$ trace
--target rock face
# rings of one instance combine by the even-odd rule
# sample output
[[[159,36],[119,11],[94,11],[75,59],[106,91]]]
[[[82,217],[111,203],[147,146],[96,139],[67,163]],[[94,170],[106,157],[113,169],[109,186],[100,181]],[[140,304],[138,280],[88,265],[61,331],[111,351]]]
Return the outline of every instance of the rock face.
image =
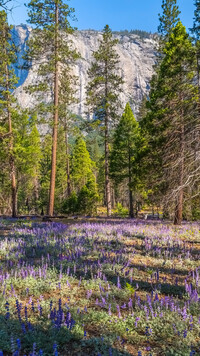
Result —
[[[114,34],[113,36],[119,40],[118,46],[116,44],[116,49],[120,57],[120,62],[119,71],[122,76],[124,81],[123,88],[123,92],[121,95],[121,99],[123,107],[129,101],[134,112],[137,116],[139,105],[144,95],[148,95],[150,80],[153,74],[153,66],[155,62],[155,47],[156,43],[153,38],[149,38],[141,39],[137,36],[132,34],[126,35]],[[88,30],[83,31],[77,31],[73,37],[73,43],[77,50],[81,55],[81,59],[79,59],[73,69],[74,74],[78,76],[78,87],[77,93],[78,103],[73,105],[70,109],[74,113],[83,117],[85,117],[86,107],[86,88],[88,81],[88,77],[87,72],[93,59],[91,54],[98,49],[99,41],[101,40],[102,36],[100,32]],[[29,71],[29,72],[17,69],[16,70],[17,76],[20,77],[19,85],[15,92],[15,93],[20,105],[25,108],[30,106],[33,107],[35,102],[35,97],[30,95],[25,92],[24,88],[29,85],[35,83],[37,79],[36,69],[34,65]],[[18,63],[21,64],[22,60],[22,56],[26,47],[26,41],[31,33],[31,28],[25,25],[13,27],[13,37],[20,50],[18,56]],[[49,101],[48,96],[44,100]]]

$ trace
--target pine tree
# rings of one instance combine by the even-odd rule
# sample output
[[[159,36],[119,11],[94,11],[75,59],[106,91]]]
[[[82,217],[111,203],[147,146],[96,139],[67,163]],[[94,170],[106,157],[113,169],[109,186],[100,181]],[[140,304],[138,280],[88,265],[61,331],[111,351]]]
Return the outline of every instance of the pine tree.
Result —
[[[99,49],[93,53],[94,60],[88,73],[90,80],[87,89],[87,103],[90,108],[92,108],[96,120],[99,120],[101,127],[104,131],[105,157],[105,184],[107,215],[111,216],[111,191],[109,175],[109,143],[110,135],[109,131],[112,123],[118,120],[118,113],[120,105],[119,94],[121,90],[122,78],[117,73],[119,62],[119,57],[116,52],[115,47],[119,40],[113,39],[111,30],[107,24],[103,31],[103,37],[99,45]]]
[[[128,180],[129,200],[129,208],[130,218],[134,217],[133,198],[133,193],[136,192],[139,183],[138,168],[138,160],[139,152],[142,142],[141,138],[140,133],[139,125],[134,116],[129,103],[126,104],[125,110],[115,131],[113,143],[113,147],[111,151],[110,160],[110,172],[111,176],[115,183],[117,185]]]
[[[13,94],[13,91],[17,83],[17,79],[14,73],[13,65],[16,61],[16,57],[15,48],[11,41],[11,31],[12,27],[8,25],[7,20],[7,15],[5,11],[0,11],[0,39],[1,37],[0,46],[0,105],[0,118],[3,123],[6,122],[2,129],[3,133],[0,132],[0,137],[7,140],[8,144],[8,149],[7,153],[9,158],[10,172],[11,181],[12,197],[12,216],[16,218],[17,212],[17,201],[16,178],[16,174],[14,157],[13,148],[13,127],[12,118],[14,110],[13,108],[13,104],[15,101]]]
[[[199,104],[198,102],[199,108],[199,114],[200,112],[200,0],[195,0],[194,3],[195,7],[194,18],[193,28],[191,30],[194,37],[195,46],[196,52],[196,62],[197,80],[199,97]]]
[[[72,170],[71,175],[73,182],[74,188],[78,193],[82,187],[86,184],[88,180],[93,174],[92,167],[93,169],[93,163],[91,159],[84,140],[80,135],[76,140],[75,145],[73,150],[72,161]]]
[[[76,52],[71,47],[71,41],[66,40],[66,36],[73,33],[73,29],[69,22],[69,17],[73,18],[74,9],[69,7],[64,0],[31,0],[28,5],[29,24],[34,25],[33,35],[27,44],[29,48],[26,57],[27,60],[35,62],[40,62],[38,71],[38,75],[42,78],[39,83],[29,88],[30,92],[40,94],[49,92],[52,93],[52,100],[47,110],[52,114],[53,121],[51,173],[49,197],[48,215],[52,216],[54,211],[55,187],[56,173],[57,140],[58,138],[59,112],[60,105],[64,104],[59,101],[60,84],[66,71],[70,70],[69,63],[74,61],[78,56]],[[42,102],[43,98],[38,97]]]
[[[152,87],[150,95],[149,108],[145,123],[146,131],[149,132],[149,144],[151,148],[149,152],[149,156],[153,155],[156,160],[159,167],[157,174],[156,184],[163,187],[164,200],[169,205],[174,205],[175,208],[174,221],[176,225],[181,223],[186,190],[192,186],[197,177],[195,167],[199,156],[194,154],[194,148],[196,144],[198,128],[197,111],[197,91],[194,84],[195,66],[195,62],[194,49],[183,25],[180,21],[170,34],[168,41],[163,49],[164,57],[160,65],[156,81],[156,85]],[[150,157],[153,165],[155,160]]]
[[[38,130],[36,126],[36,118],[34,114],[31,118],[26,111],[22,112],[16,112],[13,116],[13,135],[14,133],[13,149],[15,160],[17,183],[18,207],[23,214],[25,207],[29,214],[31,208],[34,213],[37,209],[39,198],[39,181],[40,171],[39,173],[41,155],[40,138]]]
[[[56,213],[61,212],[63,202],[66,196],[67,185],[66,164],[67,161],[66,156],[66,152],[65,133],[63,127],[58,127],[58,133],[59,137],[57,149],[57,171],[55,185],[55,209]],[[48,196],[50,179],[51,163],[51,157],[52,137],[50,134],[46,134],[44,138],[41,143],[41,150],[42,156],[40,162],[39,186],[40,188],[40,208],[44,209],[48,202],[47,200]],[[45,211],[46,214],[46,208]]]
[[[162,10],[163,10],[162,14],[159,14],[159,19],[160,23],[158,27],[158,32],[164,40],[167,41],[173,29],[177,24],[180,20],[179,15],[180,15],[180,11],[177,5],[177,0],[162,0]]]

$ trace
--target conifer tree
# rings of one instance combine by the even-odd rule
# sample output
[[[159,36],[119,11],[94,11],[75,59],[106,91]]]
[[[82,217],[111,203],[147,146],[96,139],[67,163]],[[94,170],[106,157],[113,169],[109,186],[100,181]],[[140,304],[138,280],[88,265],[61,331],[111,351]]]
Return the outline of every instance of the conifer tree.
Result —
[[[74,187],[77,192],[79,192],[81,188],[85,185],[90,177],[94,175],[92,169],[94,164],[91,159],[84,140],[80,135],[76,140],[75,145],[73,150],[72,161],[72,170],[71,175],[73,182]]]
[[[111,30],[107,24],[103,31],[103,37],[99,45],[99,49],[93,53],[94,60],[88,73],[90,80],[87,89],[87,102],[89,107],[92,108],[96,120],[99,120],[101,127],[104,131],[105,157],[105,191],[107,211],[107,215],[111,216],[111,191],[109,173],[109,151],[110,129],[111,125],[118,120],[118,113],[120,105],[119,94],[121,90],[122,78],[117,73],[119,62],[119,57],[115,49],[118,40],[113,39]]]
[[[48,107],[48,111],[51,115],[53,123],[52,144],[51,175],[50,184],[48,213],[52,217],[54,210],[55,189],[56,171],[57,140],[58,138],[59,110],[61,103],[59,100],[60,84],[66,71],[70,71],[70,63],[74,61],[78,56],[76,52],[71,47],[71,42],[67,36],[73,33],[73,29],[70,24],[69,19],[73,17],[74,9],[69,7],[65,0],[31,0],[28,5],[29,23],[34,26],[33,35],[27,44],[29,48],[26,55],[27,61],[39,62],[38,74],[40,77],[40,81],[29,88],[30,92],[40,94],[51,93],[51,101]],[[37,99],[43,101],[42,96]]]
[[[14,113],[13,104],[15,101],[13,94],[13,90],[17,83],[17,79],[14,73],[13,65],[16,61],[16,57],[15,48],[11,41],[11,31],[12,27],[8,25],[7,20],[7,15],[4,10],[0,12],[0,39],[1,37],[0,46],[0,111],[0,115],[1,123],[3,123],[3,128],[1,124],[1,127],[0,137],[7,140],[8,146],[8,150],[7,152],[9,160],[10,170],[11,183],[12,197],[12,216],[16,218],[17,212],[17,198],[16,179],[16,175],[15,162],[13,148],[13,111]]]
[[[200,112],[200,0],[195,0],[194,3],[195,7],[194,16],[194,20],[193,27],[191,30],[194,38],[196,53],[196,62],[197,80],[199,97],[199,104],[198,102],[199,110],[199,114]]]
[[[174,220],[174,224],[180,224],[182,220],[183,208],[185,197],[185,192],[187,188],[192,186],[197,177],[196,164],[198,159],[198,155],[194,155],[194,147],[196,147],[196,140],[198,136],[194,133],[199,131],[196,109],[197,107],[197,91],[194,83],[195,67],[195,62],[194,49],[183,25],[180,21],[170,34],[168,41],[163,49],[164,57],[160,65],[156,86],[151,89],[149,105],[149,111],[146,117],[145,122],[146,129],[149,134],[150,155],[156,156],[158,166],[160,167],[157,174],[156,184],[164,185],[164,200],[175,207]],[[154,159],[150,161],[154,164]]]
[[[161,36],[162,40],[163,40],[167,41],[173,29],[177,24],[180,20],[179,15],[180,15],[180,11],[177,5],[177,0],[162,0],[162,14],[159,14],[159,21],[160,23],[158,27],[158,32]]]
[[[129,199],[129,213],[131,218],[134,217],[133,199],[133,195],[136,190],[139,183],[138,168],[138,159],[140,147],[142,143],[141,140],[139,125],[134,116],[129,103],[127,103],[123,114],[117,127],[114,135],[113,146],[111,151],[110,160],[110,174],[116,185],[123,182],[128,181]]]
[[[13,149],[15,157],[15,161],[17,181],[18,208],[22,213],[26,208],[26,211],[30,212],[30,210],[37,211],[38,204],[39,198],[39,181],[40,171],[39,173],[41,155],[40,138],[38,130],[36,126],[36,118],[34,114],[31,118],[26,111],[18,112],[15,111],[13,118],[13,132],[14,136]]]

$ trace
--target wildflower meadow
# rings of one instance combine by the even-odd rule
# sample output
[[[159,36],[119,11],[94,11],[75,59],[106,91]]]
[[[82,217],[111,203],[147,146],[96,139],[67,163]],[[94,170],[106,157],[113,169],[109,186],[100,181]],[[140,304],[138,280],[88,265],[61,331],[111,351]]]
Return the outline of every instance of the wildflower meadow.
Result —
[[[200,281],[199,277],[200,265],[200,233],[198,224],[185,225],[178,227],[157,222],[125,221],[95,223],[89,222],[77,223],[70,225],[55,222],[49,223],[27,222],[22,220],[17,222],[0,220],[0,355],[97,355],[136,355],[177,355],[181,356],[200,355]]]

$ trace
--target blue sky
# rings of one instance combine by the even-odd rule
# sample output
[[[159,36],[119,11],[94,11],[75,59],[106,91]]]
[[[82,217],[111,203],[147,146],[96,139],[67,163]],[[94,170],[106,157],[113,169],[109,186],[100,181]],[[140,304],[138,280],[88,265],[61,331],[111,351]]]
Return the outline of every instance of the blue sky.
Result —
[[[77,20],[79,20],[73,24],[80,29],[88,29],[88,28],[100,30],[107,24],[114,30],[133,29],[139,29],[154,32],[157,30],[158,22],[158,14],[161,10],[161,6],[162,0],[70,0],[70,5],[75,8]],[[194,10],[193,0],[177,0],[181,11],[181,19],[184,25],[188,28],[192,27]],[[26,9],[24,5],[25,0],[12,0],[12,3],[15,7],[9,17],[9,22],[15,24],[26,23],[27,16]]]

